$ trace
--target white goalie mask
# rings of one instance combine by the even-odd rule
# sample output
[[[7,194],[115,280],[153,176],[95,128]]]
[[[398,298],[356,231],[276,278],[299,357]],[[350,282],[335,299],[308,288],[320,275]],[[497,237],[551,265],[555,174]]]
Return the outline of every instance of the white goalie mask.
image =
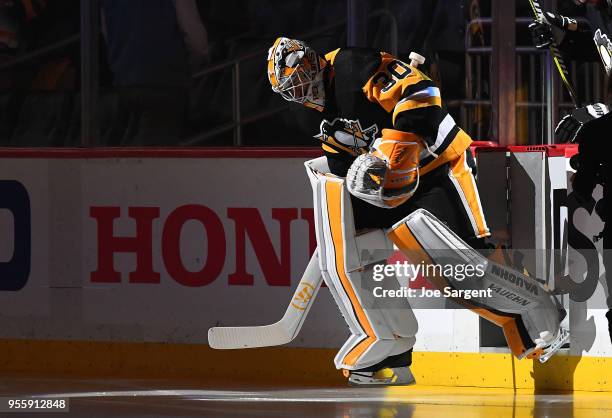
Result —
[[[326,61],[318,55],[316,51],[302,41],[281,37],[277,39],[269,50],[267,59],[268,63],[267,74],[273,91],[280,94],[286,100],[296,102],[320,111],[324,110],[325,100],[325,93],[323,75]]]

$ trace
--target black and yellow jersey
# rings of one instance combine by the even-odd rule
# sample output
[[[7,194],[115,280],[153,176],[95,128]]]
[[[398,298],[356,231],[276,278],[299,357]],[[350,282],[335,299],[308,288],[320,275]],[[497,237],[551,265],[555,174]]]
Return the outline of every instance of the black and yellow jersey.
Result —
[[[424,149],[420,157],[420,171],[423,175],[444,163],[460,157],[470,145],[471,139],[455,122],[442,105],[439,89],[424,73],[386,53],[373,50],[357,48],[341,48],[326,54],[325,58],[329,64],[327,70],[326,104],[319,134],[314,137],[321,141],[333,173],[344,177],[348,168],[357,155],[367,152],[371,143],[379,136],[383,129],[390,128],[416,134],[423,139]]]

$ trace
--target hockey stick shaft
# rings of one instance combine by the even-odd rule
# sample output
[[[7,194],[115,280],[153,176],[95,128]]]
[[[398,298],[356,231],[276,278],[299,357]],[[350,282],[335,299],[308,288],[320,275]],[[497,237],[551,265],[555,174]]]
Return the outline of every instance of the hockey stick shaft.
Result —
[[[276,323],[262,326],[242,327],[214,327],[208,330],[208,339],[210,347],[218,349],[233,349],[263,347],[287,344],[297,336],[323,282],[318,259],[318,250],[315,250],[307,266],[288,307],[282,318]]]
[[[553,60],[553,62],[559,73],[562,81],[567,90],[574,105],[577,109],[582,106],[575,91],[569,80],[569,74],[563,58],[554,40],[549,47]],[[545,23],[545,18],[542,10],[539,4],[538,0],[529,0],[530,4],[535,16],[536,20],[541,23]]]

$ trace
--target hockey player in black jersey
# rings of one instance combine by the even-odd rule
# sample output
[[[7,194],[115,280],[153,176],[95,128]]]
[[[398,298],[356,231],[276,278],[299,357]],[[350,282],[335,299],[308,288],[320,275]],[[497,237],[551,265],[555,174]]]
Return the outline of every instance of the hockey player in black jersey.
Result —
[[[471,154],[467,151],[472,140],[455,122],[442,105],[440,92],[431,79],[415,68],[386,53],[367,49],[351,48],[337,49],[323,56],[319,55],[299,41],[278,38],[271,50],[275,54],[289,54],[286,58],[276,59],[272,55],[268,61],[268,75],[274,90],[288,100],[295,101],[321,112],[322,120],[319,133],[314,136],[320,142],[333,174],[344,177],[357,156],[367,153],[376,138],[384,137],[384,129],[395,134],[405,133],[417,137],[422,147],[419,163],[420,182],[434,182],[439,176],[448,178],[447,171],[450,162],[461,165],[470,176],[461,171],[461,192],[464,196],[464,216],[460,217],[454,213],[440,213],[450,207],[454,207],[456,202],[448,201],[450,192],[441,193],[440,207],[432,210],[450,223],[452,228],[467,240],[490,236],[481,208],[471,170],[474,166]],[[362,200],[352,199],[361,208],[374,213],[357,214],[358,228],[387,226],[407,215],[402,209],[383,210],[378,203],[366,205]],[[306,53],[298,61],[302,65],[283,80],[278,80],[276,74],[281,71],[293,70],[291,48],[304,48]],[[456,193],[455,185],[448,184],[449,188]],[[300,46],[294,47],[290,42],[300,42]]]
[[[372,309],[367,302],[372,297],[361,284],[369,280],[374,260],[360,252],[368,242],[371,250],[396,246],[414,263],[437,263],[440,249],[458,259],[469,258],[490,265],[494,264],[472,249],[482,247],[483,239],[490,235],[480,201],[473,173],[474,166],[469,147],[472,140],[456,123],[444,108],[439,88],[413,64],[407,64],[384,52],[358,48],[340,48],[321,56],[302,41],[280,37],[268,52],[267,73],[273,90],[287,100],[300,103],[321,113],[320,131],[314,136],[321,144],[325,157],[306,163],[313,188],[319,262],[322,274],[351,331],[351,336],[335,358],[336,367],[344,370],[351,384],[408,384],[413,380],[408,368],[417,328],[415,318],[406,298],[401,301],[402,309],[391,311]],[[547,359],[568,336],[559,326],[565,314],[552,295],[534,280],[513,270],[514,280],[510,281],[490,274],[476,283],[440,275],[426,277],[438,288],[446,286],[457,289],[473,286],[497,289],[492,297],[457,302],[502,327],[512,353],[518,357]],[[517,306],[523,296],[525,305]]]
[[[561,120],[555,131],[558,140],[562,142],[570,141],[579,143],[579,154],[572,159],[572,165],[577,171],[572,182],[575,195],[583,204],[594,205],[592,196],[594,189],[598,183],[603,185],[603,197],[594,208],[606,226],[599,237],[603,237],[604,261],[608,286],[607,314],[609,333],[612,341],[612,281],[607,272],[612,270],[610,245],[612,244],[611,229],[608,224],[610,195],[610,182],[612,166],[610,159],[610,137],[612,130],[612,115],[609,104],[595,103],[573,110]],[[536,48],[546,48],[554,42],[558,45],[561,53],[569,59],[581,62],[588,61],[600,61],[607,76],[612,76],[612,0],[577,0],[588,23],[550,12],[543,13],[547,21],[531,23],[530,27]]]

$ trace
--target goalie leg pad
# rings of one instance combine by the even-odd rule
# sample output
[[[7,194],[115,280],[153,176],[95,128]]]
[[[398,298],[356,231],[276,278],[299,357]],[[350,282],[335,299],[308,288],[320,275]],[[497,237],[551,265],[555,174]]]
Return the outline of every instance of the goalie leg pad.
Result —
[[[428,211],[420,208],[392,227],[387,234],[412,262],[433,265],[473,266],[473,271],[481,270],[482,274],[459,279],[457,275],[435,274],[427,278],[439,289],[449,288],[466,291],[479,290],[482,296],[475,296],[469,300],[461,298],[451,298],[458,303],[471,309],[481,316],[502,327],[512,353],[520,358],[530,355],[537,357],[541,352],[541,348],[551,344],[560,332],[560,325],[565,313],[552,294],[533,279],[512,268],[500,264],[486,258],[470,247],[443,223]]]
[[[321,272],[352,334],[337,354],[335,364],[338,369],[354,370],[366,368],[380,362],[389,356],[405,352],[414,346],[417,329],[417,322],[407,300],[400,301],[401,306],[394,305],[393,309],[386,309],[377,305],[373,295],[366,284],[372,283],[373,268],[374,264],[384,262],[393,252],[393,246],[382,230],[374,230],[364,234],[356,234],[350,198],[343,179],[327,176],[309,171],[314,194],[315,222]]]

